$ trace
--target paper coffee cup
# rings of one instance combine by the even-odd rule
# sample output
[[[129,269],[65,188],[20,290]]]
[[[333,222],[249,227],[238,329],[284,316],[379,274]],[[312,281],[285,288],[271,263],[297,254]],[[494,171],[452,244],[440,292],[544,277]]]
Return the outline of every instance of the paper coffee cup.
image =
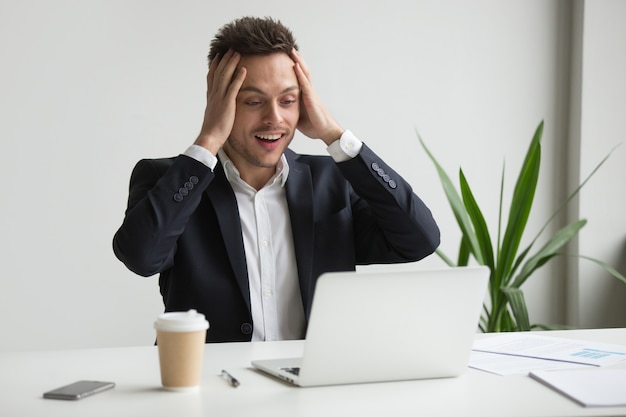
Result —
[[[195,391],[199,389],[201,377],[203,356],[206,334],[209,324],[204,315],[193,309],[186,312],[169,312],[160,315],[154,325],[157,332],[157,338],[162,386],[167,390],[176,391]]]

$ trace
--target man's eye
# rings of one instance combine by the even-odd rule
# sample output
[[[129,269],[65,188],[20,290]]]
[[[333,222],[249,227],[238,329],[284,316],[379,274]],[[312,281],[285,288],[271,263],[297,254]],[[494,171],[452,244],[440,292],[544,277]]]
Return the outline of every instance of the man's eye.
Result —
[[[296,102],[296,100],[283,100],[282,103],[284,105],[288,105],[292,104]]]
[[[259,101],[247,101],[246,104],[252,106],[258,106],[262,103]]]

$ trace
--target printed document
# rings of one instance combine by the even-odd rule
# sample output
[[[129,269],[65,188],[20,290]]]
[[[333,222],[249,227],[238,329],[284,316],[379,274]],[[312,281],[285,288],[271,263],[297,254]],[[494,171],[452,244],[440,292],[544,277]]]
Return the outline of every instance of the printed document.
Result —
[[[504,333],[474,341],[473,350],[485,352],[559,361],[598,366],[610,365],[626,360],[626,345],[608,344],[547,336],[537,335],[530,332],[526,333]]]
[[[501,333],[491,337],[478,339],[474,343],[469,366],[473,368],[500,375],[527,374],[531,371],[576,368],[591,366],[597,367],[614,364],[626,359],[626,346],[620,345],[599,343],[540,335],[527,332],[525,333]]]

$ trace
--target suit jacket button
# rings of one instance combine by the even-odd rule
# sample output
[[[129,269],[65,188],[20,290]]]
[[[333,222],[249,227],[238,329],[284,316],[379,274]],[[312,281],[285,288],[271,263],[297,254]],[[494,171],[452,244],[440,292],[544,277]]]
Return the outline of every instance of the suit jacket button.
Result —
[[[248,335],[252,333],[252,325],[249,323],[244,323],[241,325],[241,329],[242,333]]]
[[[394,189],[397,188],[397,185],[395,181],[393,180],[389,180],[388,184],[390,188]]]
[[[377,171],[378,171],[379,167],[379,165],[375,162],[374,161],[371,165],[372,170]]]
[[[180,188],[178,191],[178,192],[181,196],[185,196],[188,195],[188,189],[184,188]]]
[[[173,197],[176,202],[182,202],[184,198],[180,193],[175,193]]]
[[[190,182],[188,181],[189,182],[185,182],[184,187],[189,190],[193,189],[194,185]]]
[[[199,180],[197,176],[192,176],[189,178],[189,182],[190,182],[195,185],[196,184],[200,181]]]

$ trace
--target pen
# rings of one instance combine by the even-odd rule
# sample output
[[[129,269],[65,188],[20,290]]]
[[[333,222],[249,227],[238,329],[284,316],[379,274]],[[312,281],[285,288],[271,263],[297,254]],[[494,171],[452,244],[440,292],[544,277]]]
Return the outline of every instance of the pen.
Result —
[[[231,386],[235,388],[239,386],[240,385],[239,381],[235,378],[228,372],[226,370],[222,370],[221,372],[221,376],[227,380]]]

